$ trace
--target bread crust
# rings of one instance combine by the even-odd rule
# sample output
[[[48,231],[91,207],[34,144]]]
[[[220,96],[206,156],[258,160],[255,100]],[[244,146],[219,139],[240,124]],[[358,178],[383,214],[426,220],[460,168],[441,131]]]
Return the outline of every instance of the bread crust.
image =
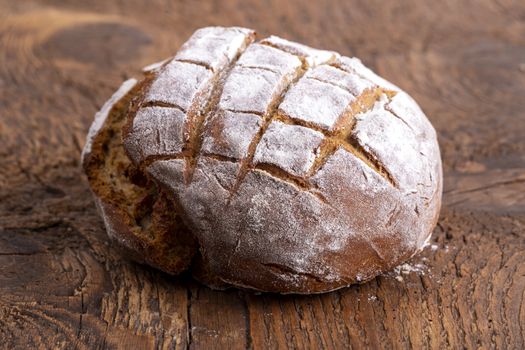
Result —
[[[284,293],[321,293],[368,280],[402,263],[422,249],[428,240],[437,221],[441,204],[442,182],[441,160],[435,131],[415,101],[399,88],[376,75],[358,60],[273,37],[254,43],[254,32],[248,29],[211,27],[198,30],[173,58],[148,67],[141,89],[135,89],[134,104],[126,111],[127,121],[120,127],[126,159],[147,183],[149,191],[161,197],[163,205],[149,205],[150,215],[177,222],[176,236],[187,237],[185,248],[177,247],[177,252],[191,256],[167,272],[177,273],[189,266],[192,256],[195,275],[206,284],[220,288],[230,285],[264,291]],[[99,196],[97,203],[104,217],[108,234],[135,254],[137,259],[166,271],[171,259],[160,246],[170,234],[149,242],[129,225],[131,214],[126,214]],[[123,97],[118,94],[110,101],[114,104]]]
[[[197,251],[197,243],[192,235],[177,215],[171,203],[161,191],[146,177],[133,167],[131,161],[126,157],[122,144],[120,134],[127,116],[133,109],[143,90],[144,85],[148,85],[149,77],[139,83],[134,79],[127,80],[108,101],[97,115],[88,135],[87,141],[82,153],[82,165],[87,175],[98,211],[103,219],[108,236],[125,255],[140,263],[146,264],[175,275],[187,269]],[[130,192],[134,194],[133,198],[127,197]],[[140,221],[148,221],[145,226]]]

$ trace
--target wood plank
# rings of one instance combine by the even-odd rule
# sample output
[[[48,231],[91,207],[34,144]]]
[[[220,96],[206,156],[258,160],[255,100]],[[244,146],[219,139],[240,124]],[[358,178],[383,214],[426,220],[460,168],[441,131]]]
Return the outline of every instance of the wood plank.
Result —
[[[74,3],[52,0],[28,3],[10,0],[0,1],[0,348],[202,349],[217,348],[418,348],[525,348],[525,98],[525,4],[508,0],[447,2],[425,1],[332,1],[322,2],[235,0],[199,2],[138,1],[112,2],[93,0]],[[214,24],[252,26],[262,35],[274,34],[315,46],[354,55],[414,96],[437,129],[442,152],[445,178],[444,206],[430,246],[408,264],[370,282],[323,295],[305,296],[282,296],[234,290],[221,292],[202,287],[185,275],[176,278],[126,260],[108,241],[79,164],[79,154],[94,113],[126,77],[137,76],[142,66],[169,57],[197,27]]]

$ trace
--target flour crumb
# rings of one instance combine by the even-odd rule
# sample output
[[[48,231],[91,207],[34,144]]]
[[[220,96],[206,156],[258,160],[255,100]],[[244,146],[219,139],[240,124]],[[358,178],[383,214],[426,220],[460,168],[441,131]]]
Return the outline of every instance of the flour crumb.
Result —
[[[394,270],[394,271],[397,275],[402,274],[407,275],[413,272],[418,273],[422,275],[425,275],[425,271],[427,268],[424,264],[420,264],[420,263],[412,265],[408,263],[404,263],[404,264],[397,266]]]
[[[405,263],[396,267],[390,275],[394,277],[397,281],[402,282],[404,281],[403,275],[408,275],[412,273],[416,273],[421,276],[425,276],[427,274],[430,276],[432,276],[431,272],[429,271],[427,266],[421,263],[415,263],[413,264]]]
[[[368,297],[368,301],[376,301],[378,299],[376,295],[369,295]]]

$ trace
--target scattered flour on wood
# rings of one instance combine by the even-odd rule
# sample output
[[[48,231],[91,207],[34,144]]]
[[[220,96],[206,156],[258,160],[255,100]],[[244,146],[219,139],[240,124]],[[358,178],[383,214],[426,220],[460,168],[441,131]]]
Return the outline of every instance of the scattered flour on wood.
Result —
[[[421,276],[425,276],[426,275],[430,276],[432,275],[429,269],[425,264],[419,263],[404,263],[393,269],[393,270],[389,275],[395,278],[398,282],[403,282],[404,280],[403,276],[406,276],[410,274],[415,273]]]

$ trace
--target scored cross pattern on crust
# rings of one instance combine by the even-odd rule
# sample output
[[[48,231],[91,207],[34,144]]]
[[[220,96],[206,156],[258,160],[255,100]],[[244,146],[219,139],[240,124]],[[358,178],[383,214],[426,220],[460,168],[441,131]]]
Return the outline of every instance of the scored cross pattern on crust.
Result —
[[[397,93],[388,86],[382,86],[357,72],[351,59],[340,57],[334,53],[315,49],[274,37],[253,44],[253,32],[234,28],[213,30],[207,27],[204,32],[197,31],[172,60],[164,64],[155,77],[138,112],[131,120],[130,132],[125,136],[126,147],[133,161],[145,167],[158,160],[183,158],[185,162],[184,178],[188,185],[191,181],[200,156],[239,163],[239,170],[230,195],[236,193],[248,172],[255,169],[264,172],[311,193],[324,201],[322,196],[308,181],[339,148],[349,151],[395,187],[396,183],[393,177],[369,150],[365,150],[352,134],[356,115],[370,111],[381,97],[391,98]],[[294,155],[275,155],[286,151],[287,147]]]

